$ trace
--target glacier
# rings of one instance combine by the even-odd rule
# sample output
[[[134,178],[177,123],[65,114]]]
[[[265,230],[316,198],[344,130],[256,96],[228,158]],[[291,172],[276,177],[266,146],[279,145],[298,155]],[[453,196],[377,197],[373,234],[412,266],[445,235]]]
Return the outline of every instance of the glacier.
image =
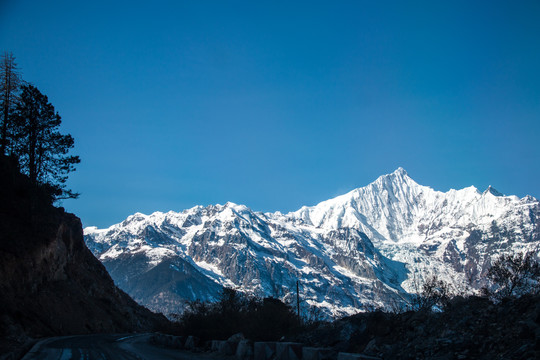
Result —
[[[411,294],[417,292],[424,279],[433,275],[452,284],[457,293],[473,292],[485,285],[485,275],[492,261],[503,253],[540,250],[540,203],[533,197],[505,196],[490,186],[483,193],[474,187],[442,192],[417,184],[402,167],[392,173],[381,176],[372,183],[316,205],[285,214],[256,212],[244,205],[229,203],[222,205],[198,206],[179,212],[158,212],[148,215],[136,213],[120,223],[105,229],[90,227],[84,229],[86,244],[107,269],[117,284],[137,301],[153,310],[168,314],[181,312],[189,300],[215,301],[223,287],[230,287],[251,295],[277,297],[290,302],[296,295],[296,280],[300,283],[302,310],[307,316],[339,317],[375,308],[394,308],[406,302]]]

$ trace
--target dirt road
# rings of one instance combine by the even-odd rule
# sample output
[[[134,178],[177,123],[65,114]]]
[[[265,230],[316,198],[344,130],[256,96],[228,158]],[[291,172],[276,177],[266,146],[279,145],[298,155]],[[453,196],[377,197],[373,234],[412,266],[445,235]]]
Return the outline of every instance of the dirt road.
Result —
[[[216,360],[225,358],[215,353],[194,353],[181,350],[164,348],[149,343],[150,334],[127,335],[115,334],[100,334],[96,335],[70,336],[46,339],[39,342],[22,358],[25,360],[127,360]]]

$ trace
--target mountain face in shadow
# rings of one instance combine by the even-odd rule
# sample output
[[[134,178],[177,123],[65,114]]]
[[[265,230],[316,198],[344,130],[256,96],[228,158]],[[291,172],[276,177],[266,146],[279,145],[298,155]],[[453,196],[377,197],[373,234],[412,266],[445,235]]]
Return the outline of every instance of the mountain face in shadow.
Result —
[[[0,160],[0,337],[5,341],[24,342],[27,337],[35,337],[74,334],[149,331],[166,325],[165,317],[153,313],[136,303],[125,293],[116,286],[103,265],[93,256],[84,243],[81,223],[79,218],[51,205],[51,199],[44,189],[33,187],[27,177],[19,173],[16,162],[2,155]]]

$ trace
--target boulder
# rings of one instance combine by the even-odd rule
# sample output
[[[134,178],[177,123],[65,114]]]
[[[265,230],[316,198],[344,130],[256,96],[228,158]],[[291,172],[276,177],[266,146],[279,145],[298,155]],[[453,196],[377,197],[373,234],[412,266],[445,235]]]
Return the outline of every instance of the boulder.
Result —
[[[229,340],[225,341],[222,341],[219,345],[219,347],[218,351],[221,355],[228,356],[235,355],[238,344],[238,342],[228,341]]]
[[[186,341],[186,338],[183,336],[173,336],[172,343],[172,347],[178,349],[183,349]]]
[[[198,337],[192,336],[188,336],[185,342],[185,346],[184,344],[185,349],[189,350],[193,350],[197,348],[199,346],[200,340]]]
[[[303,344],[299,343],[289,342],[277,342],[276,345],[276,360],[298,360],[302,359],[302,352]]]
[[[254,360],[266,360],[275,359],[276,353],[276,342],[255,342],[254,345]]]
[[[239,342],[237,347],[236,354],[236,358],[239,360],[250,360],[254,358],[254,354],[253,343],[249,340],[246,339]]]
[[[219,350],[220,344],[224,341],[218,340],[212,340],[211,343],[210,350],[214,352],[220,351]]]

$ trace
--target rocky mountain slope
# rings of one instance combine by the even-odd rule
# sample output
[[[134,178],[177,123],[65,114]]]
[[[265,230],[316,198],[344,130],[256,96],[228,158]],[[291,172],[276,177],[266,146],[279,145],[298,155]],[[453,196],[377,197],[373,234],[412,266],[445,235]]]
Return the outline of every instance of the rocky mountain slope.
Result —
[[[482,193],[473,187],[443,193],[415,183],[401,167],[393,173],[379,177],[375,182],[328,201],[287,214],[254,212],[246,206],[230,203],[205,207],[199,206],[180,212],[156,213],[145,215],[138,213],[107,229],[85,228],[85,241],[94,254],[102,261],[118,285],[141,303],[165,313],[181,311],[183,299],[213,300],[223,285],[253,294],[286,298],[294,295],[296,280],[300,282],[304,311],[313,306],[331,316],[340,316],[375,307],[391,307],[406,300],[409,292],[415,292],[425,277],[434,274],[454,284],[457,290],[480,287],[492,259],[505,252],[538,249],[540,242],[540,203],[531,197],[504,196],[491,187]]]
[[[45,190],[31,186],[28,178],[18,173],[16,162],[2,156],[0,160],[0,254],[0,340],[0,354],[31,337],[92,333],[146,331],[166,325],[167,321],[163,316],[154,314],[136,303],[125,293],[114,285],[104,266],[95,258],[85,245],[81,223],[78,218],[50,205],[50,199]]]

